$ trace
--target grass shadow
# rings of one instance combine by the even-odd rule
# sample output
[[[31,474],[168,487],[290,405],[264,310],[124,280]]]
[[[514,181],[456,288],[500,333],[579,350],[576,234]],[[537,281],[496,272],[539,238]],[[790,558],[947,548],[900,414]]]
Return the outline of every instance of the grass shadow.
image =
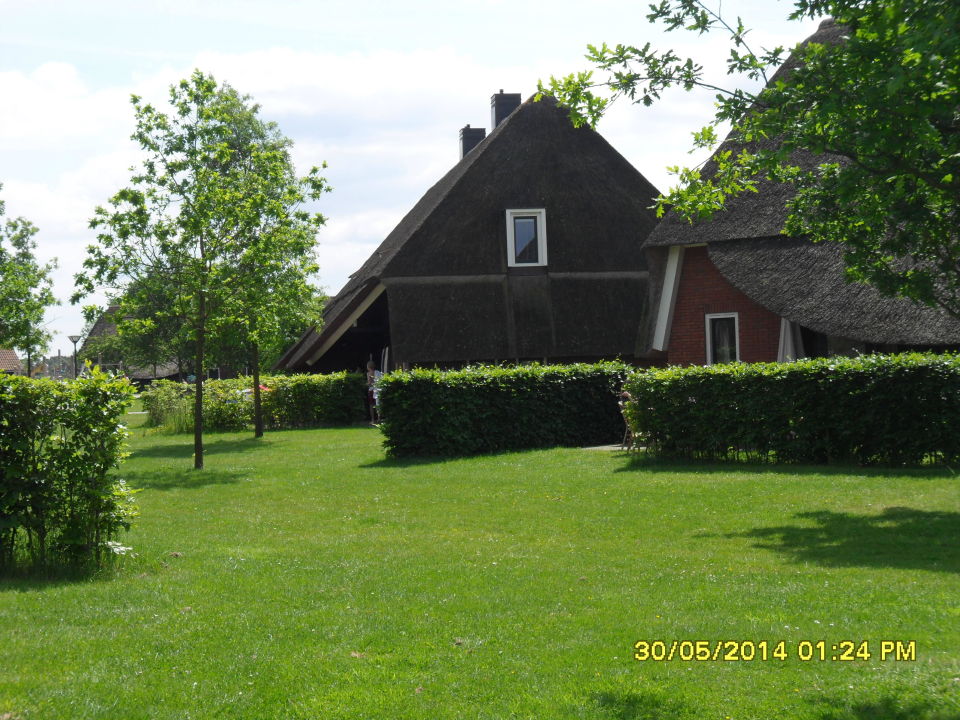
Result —
[[[726,534],[726,538],[749,538],[757,541],[753,547],[777,552],[798,563],[810,562],[825,566],[840,567],[862,566],[928,570],[942,572],[960,573],[960,512],[918,510],[905,507],[888,507],[878,515],[863,515],[823,510],[798,513],[793,517],[806,522],[802,524],[756,528],[742,533]]]
[[[955,710],[939,708],[929,701],[899,700],[895,698],[886,697],[876,700],[852,703],[839,699],[821,699],[817,701],[818,711],[817,720],[960,720],[960,714]]]
[[[753,462],[726,462],[664,459],[646,456],[642,454],[631,453],[624,464],[613,472],[621,472],[719,474],[740,473],[795,475],[847,476],[854,475],[868,477],[911,477],[921,479],[931,479],[954,478],[958,477],[957,471],[948,466],[910,467],[887,467],[847,465],[801,465]]]
[[[678,699],[659,692],[642,691],[644,692],[600,692],[592,695],[593,702],[603,713],[602,717],[610,717],[619,720],[663,720],[667,718],[678,720],[700,718],[700,714]]]
[[[555,449],[561,446],[549,447],[525,448],[492,452],[445,456],[440,455],[434,456],[415,456],[393,457],[388,455],[378,460],[372,461],[358,465],[361,468],[401,468],[432,465],[462,461],[470,461],[480,459],[495,459],[502,456],[529,453]]]
[[[24,568],[4,569],[0,570],[0,594],[7,592],[21,592],[50,589],[68,585],[73,585],[81,583],[92,583],[107,582],[113,580],[116,574],[113,568],[109,566],[102,568],[67,567]]]
[[[179,489],[193,489],[213,485],[220,485],[237,483],[244,477],[243,473],[235,471],[218,469],[206,469],[198,471],[186,467],[181,470],[174,470],[168,469],[152,471],[135,471],[122,473],[123,477],[131,487],[138,489],[168,490]]]
[[[204,440],[204,455],[248,452],[263,446],[263,439],[251,438],[236,439]],[[189,441],[182,444],[161,444],[137,449],[133,452],[132,457],[156,458],[193,458],[194,449],[192,436]]]

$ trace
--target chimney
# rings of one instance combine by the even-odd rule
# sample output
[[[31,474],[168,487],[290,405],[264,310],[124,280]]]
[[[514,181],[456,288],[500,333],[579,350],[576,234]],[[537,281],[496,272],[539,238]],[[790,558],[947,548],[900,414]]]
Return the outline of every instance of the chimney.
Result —
[[[491,126],[493,130],[515,110],[521,105],[521,95],[518,93],[505,94],[501,88],[499,93],[491,96]]]
[[[464,157],[478,144],[486,137],[486,130],[483,128],[471,128],[468,123],[465,127],[460,130],[460,159]]]

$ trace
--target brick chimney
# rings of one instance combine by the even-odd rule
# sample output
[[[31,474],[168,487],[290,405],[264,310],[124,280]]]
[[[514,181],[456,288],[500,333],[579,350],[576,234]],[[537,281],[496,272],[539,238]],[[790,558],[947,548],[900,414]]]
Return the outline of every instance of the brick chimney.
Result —
[[[491,132],[511,113],[519,107],[521,103],[521,95],[518,93],[504,93],[502,88],[499,92],[491,97]]]
[[[460,130],[460,159],[464,157],[478,144],[486,137],[486,130],[483,128],[473,128],[468,124]]]

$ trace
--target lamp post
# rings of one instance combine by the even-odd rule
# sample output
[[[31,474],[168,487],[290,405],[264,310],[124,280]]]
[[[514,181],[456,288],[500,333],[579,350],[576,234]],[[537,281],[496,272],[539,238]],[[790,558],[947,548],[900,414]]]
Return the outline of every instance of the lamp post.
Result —
[[[67,337],[73,344],[73,353],[74,379],[76,379],[78,375],[77,354],[76,346],[81,337],[80,335],[72,335]]]

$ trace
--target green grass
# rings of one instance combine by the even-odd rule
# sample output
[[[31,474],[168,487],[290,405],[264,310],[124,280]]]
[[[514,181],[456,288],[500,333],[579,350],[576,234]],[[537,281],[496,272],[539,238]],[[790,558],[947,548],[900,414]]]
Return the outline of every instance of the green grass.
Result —
[[[905,473],[635,464],[623,453],[570,449],[527,452],[441,462],[384,461],[376,429],[273,432],[260,442],[244,434],[209,435],[206,471],[190,471],[190,437],[138,432],[123,474],[140,492],[142,516],[125,541],[139,552],[111,577],[83,581],[26,579],[0,581],[0,718],[278,718],[734,718],[807,718],[821,720],[957,720],[960,716],[960,484],[947,470]],[[635,662],[631,646],[639,640],[786,640],[793,656],[799,641],[868,640],[877,652],[881,640],[916,641],[917,661],[817,662]]]

